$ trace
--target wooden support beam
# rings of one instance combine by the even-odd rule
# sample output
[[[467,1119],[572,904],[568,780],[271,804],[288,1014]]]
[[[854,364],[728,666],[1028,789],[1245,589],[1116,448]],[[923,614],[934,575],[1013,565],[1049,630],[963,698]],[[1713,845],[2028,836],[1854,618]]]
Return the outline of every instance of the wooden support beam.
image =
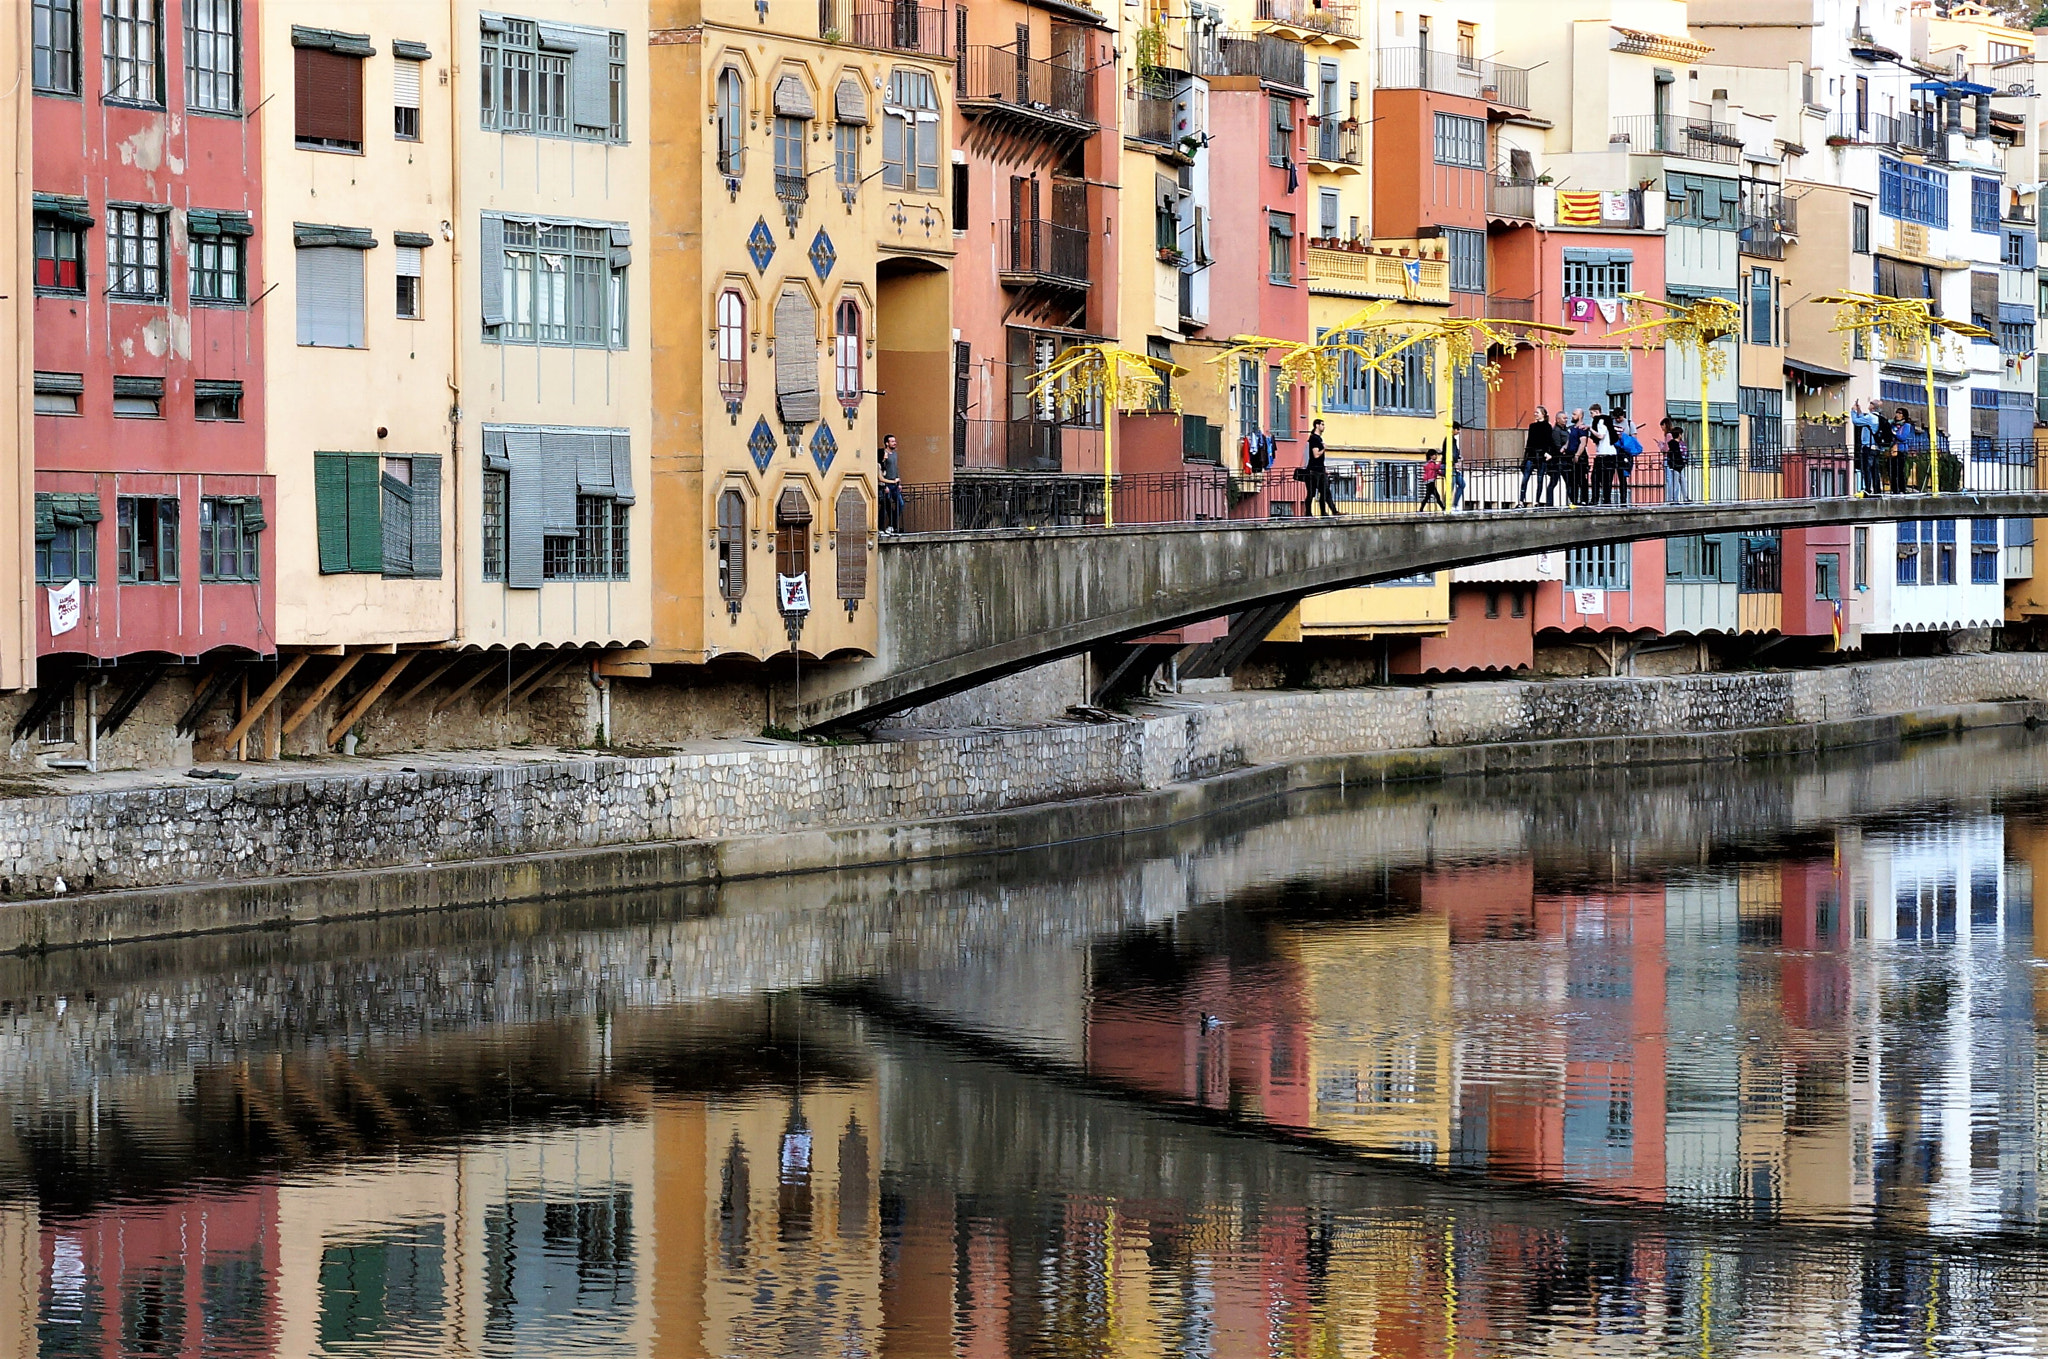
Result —
[[[389,705],[394,712],[404,709],[410,702],[461,662],[463,656],[455,655],[430,668],[428,674],[410,687]]]
[[[282,666],[274,679],[253,702],[224,739],[223,748],[230,747],[242,739],[278,698],[308,660],[308,655],[300,654],[292,657]]]
[[[610,678],[650,678],[653,673],[653,663],[644,660],[616,659],[614,660],[600,660],[595,663],[599,675]]]
[[[229,690],[231,683],[239,674],[246,662],[232,661],[216,668],[199,687],[192,702],[178,718],[175,728],[178,735],[192,735],[211,707]]]
[[[286,719],[281,735],[288,736],[300,726],[360,661],[363,653],[357,653],[342,656],[333,671],[316,686],[313,691]]]
[[[521,678],[507,695],[504,701],[507,705],[523,701],[555,675],[569,666],[585,659],[586,652],[579,648],[562,652],[553,653],[547,661]]]
[[[396,653],[394,659],[380,676],[358,696],[328,733],[326,743],[330,748],[339,743],[346,734],[408,667],[418,653]]]
[[[509,705],[515,692],[522,689],[530,680],[556,663],[557,657],[555,652],[532,652],[533,662],[514,676],[508,676],[504,693],[499,695],[485,694],[478,701],[479,713],[487,713],[493,704]]]
[[[489,676],[497,672],[499,665],[499,655],[487,653],[487,662],[440,701],[431,711],[430,716],[438,715],[449,708],[474,686]]]
[[[118,730],[163,677],[168,667],[166,663],[144,663],[140,673],[100,719],[98,728],[99,736],[107,736]]]

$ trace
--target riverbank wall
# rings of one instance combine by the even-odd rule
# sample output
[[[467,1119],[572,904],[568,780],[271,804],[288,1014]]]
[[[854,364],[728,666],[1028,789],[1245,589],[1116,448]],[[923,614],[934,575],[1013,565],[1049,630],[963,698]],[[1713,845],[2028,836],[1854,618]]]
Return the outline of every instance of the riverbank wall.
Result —
[[[1748,759],[2040,720],[2048,713],[2048,654],[2006,653],[1856,664],[1815,671],[1202,695],[1147,703],[1123,719],[922,734],[858,745],[726,742],[654,755],[530,755],[518,763],[399,768],[399,756],[327,772],[275,765],[231,785],[185,782],[0,800],[0,951],[422,909],[996,852],[1155,828],[1313,786],[1664,761]]]

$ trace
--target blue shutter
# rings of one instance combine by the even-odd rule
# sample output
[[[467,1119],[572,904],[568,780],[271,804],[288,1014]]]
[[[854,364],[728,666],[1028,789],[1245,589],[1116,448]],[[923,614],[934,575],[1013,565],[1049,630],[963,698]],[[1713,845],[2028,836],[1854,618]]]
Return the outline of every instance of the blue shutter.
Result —
[[[576,532],[576,501],[578,486],[578,472],[583,453],[590,443],[590,435],[578,433],[549,432],[542,435],[542,522],[544,535],[550,537],[574,537]]]

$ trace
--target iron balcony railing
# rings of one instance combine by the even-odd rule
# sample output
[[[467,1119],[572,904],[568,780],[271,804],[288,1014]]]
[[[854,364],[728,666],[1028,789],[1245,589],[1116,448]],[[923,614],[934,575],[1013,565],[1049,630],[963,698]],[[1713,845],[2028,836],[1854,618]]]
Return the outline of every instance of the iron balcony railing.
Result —
[[[1971,440],[1967,459],[1957,456],[1945,435],[1936,461],[1942,496],[1928,496],[1929,468],[1925,448],[1858,458],[1834,432],[1819,431],[1812,443],[1800,438],[1750,447],[1716,446],[1711,476],[1713,502],[1775,502],[1845,497],[1859,493],[1911,497],[1897,517],[1905,519],[1955,518],[1942,497],[1957,492],[2025,492],[2048,488],[2048,451],[2034,440]],[[1606,466],[1585,460],[1525,477],[1519,454],[1522,430],[1466,430],[1457,467],[1463,488],[1454,499],[1463,510],[1511,510],[1522,505],[1559,509],[1696,504],[1705,498],[1706,476],[1696,455],[1681,472],[1670,471],[1654,439],[1646,438],[1644,454]],[[1253,472],[1237,471],[1235,441],[1222,442],[1223,466],[1198,466],[1171,473],[1117,474],[1112,487],[1118,525],[1299,518],[1307,506],[1306,486],[1290,465]],[[907,486],[906,531],[1100,525],[1102,521],[1101,475],[1072,471],[1062,476],[991,478]],[[1421,454],[1350,453],[1332,448],[1328,460],[1334,497],[1343,515],[1392,517],[1416,514],[1426,494]],[[1298,463],[1300,454],[1283,443],[1282,460]],[[1788,437],[1801,426],[1786,424]]]
[[[1085,72],[1042,59],[1021,56],[1012,48],[978,45],[968,47],[959,59],[957,97],[964,105],[972,101],[1001,101],[1093,126],[1096,122],[1092,85]]]
[[[1382,48],[1377,61],[1378,89],[1419,89],[1465,96],[1524,111],[1529,108],[1528,70],[1457,54],[1418,48]]]
[[[1084,229],[1060,224],[1038,218],[1002,219],[999,224],[999,238],[1006,246],[1003,273],[1027,281],[1053,281],[1085,287],[1089,282],[1089,233]]]
[[[1528,221],[1535,220],[1535,195],[1537,186],[1534,181],[1523,181],[1494,175],[1489,181],[1487,187],[1487,212],[1488,216]]]
[[[1256,17],[1258,21],[1280,24],[1290,28],[1331,38],[1356,39],[1360,34],[1357,5],[1340,4],[1332,0],[1257,0]]]
[[[1833,143],[1871,145],[1941,157],[1947,155],[1947,142],[1939,109],[1930,108],[1911,108],[1902,117],[1858,110],[1852,102],[1833,113],[1828,123],[1828,138]]]
[[[1265,83],[1306,92],[1306,48],[1300,43],[1270,34],[1224,33],[1211,44],[1197,49],[1197,74],[1206,77],[1254,77]]]
[[[1312,131],[1310,158],[1324,163],[1363,166],[1363,139],[1362,128],[1354,122],[1340,121],[1326,114]]]
[[[1615,119],[1610,142],[1625,143],[1633,154],[1664,154],[1715,163],[1738,164],[1741,158],[1742,142],[1733,124],[1679,116],[1637,115]]]
[[[1170,97],[1133,94],[1126,101],[1124,134],[1128,137],[1165,147],[1176,146],[1178,139],[1175,134],[1175,101]]]
[[[862,47],[917,53],[943,59],[948,55],[949,10],[943,6],[920,5],[913,0],[856,0],[853,18],[853,42]]]

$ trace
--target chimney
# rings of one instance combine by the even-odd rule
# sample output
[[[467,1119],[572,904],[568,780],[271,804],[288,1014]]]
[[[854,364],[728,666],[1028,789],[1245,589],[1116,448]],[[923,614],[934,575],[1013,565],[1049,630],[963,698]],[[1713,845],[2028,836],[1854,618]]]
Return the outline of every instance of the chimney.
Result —
[[[1946,132],[1960,132],[1962,128],[1961,107],[1963,97],[1955,93],[1946,93],[1941,97],[1945,113],[1944,128]]]
[[[1992,130],[1992,98],[1988,95],[1978,95],[1974,97],[1975,111],[1975,127],[1974,136],[1981,139],[1990,137]]]

